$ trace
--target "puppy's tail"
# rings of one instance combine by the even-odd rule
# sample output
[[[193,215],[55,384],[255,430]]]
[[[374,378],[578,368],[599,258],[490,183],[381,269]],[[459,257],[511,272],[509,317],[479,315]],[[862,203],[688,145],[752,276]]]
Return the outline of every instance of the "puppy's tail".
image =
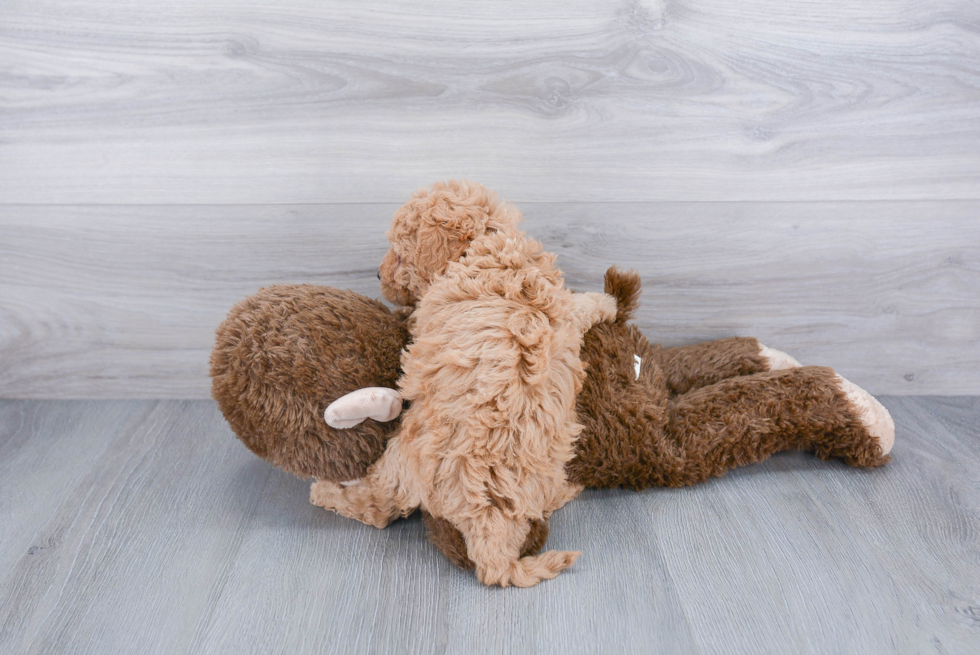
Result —
[[[604,291],[617,299],[617,312],[616,323],[623,323],[632,318],[634,311],[638,308],[641,289],[641,281],[638,273],[632,270],[621,271],[615,266],[611,266],[605,274]]]
[[[572,565],[582,552],[574,551],[556,551],[552,550],[533,556],[525,556],[516,561],[512,562],[503,570],[491,573],[477,564],[477,576],[485,584],[490,585],[526,587],[531,587],[546,579],[554,578],[563,570]]]

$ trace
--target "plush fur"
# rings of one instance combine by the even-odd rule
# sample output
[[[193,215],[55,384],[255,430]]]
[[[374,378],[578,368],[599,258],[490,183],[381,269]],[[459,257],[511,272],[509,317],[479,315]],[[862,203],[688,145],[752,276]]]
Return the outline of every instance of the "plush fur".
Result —
[[[598,324],[586,337],[582,358],[591,364],[587,381],[577,400],[578,417],[586,429],[576,451],[583,455],[569,463],[569,478],[588,487],[625,487],[639,489],[655,486],[680,486],[698,483],[736,467],[760,461],[780,450],[805,449],[823,458],[840,457],[853,466],[875,466],[885,462],[876,439],[872,438],[833,370],[815,366],[769,371],[764,347],[752,338],[731,338],[689,346],[664,349],[650,344],[635,326],[626,324],[640,289],[638,276],[612,270],[606,276],[606,291],[625,299],[615,324]],[[630,353],[638,355],[644,363],[637,380]],[[621,399],[615,405],[608,398]]]
[[[615,300],[601,294],[573,294],[565,289],[553,257],[516,228],[517,210],[505,209],[484,188],[463,182],[435,186],[424,201],[396,214],[389,235],[393,246],[381,269],[382,289],[390,300],[419,298],[410,329],[413,339],[402,361],[401,392],[411,405],[379,461],[360,484],[346,488],[326,481],[315,484],[310,495],[317,504],[378,526],[422,507],[433,516],[449,520],[463,535],[478,578],[486,584],[529,586],[556,575],[574,562],[579,553],[551,551],[539,555],[520,557],[533,521],[542,521],[580,492],[581,486],[567,483],[565,468],[581,426],[575,422],[574,402],[585,376],[579,354],[584,332],[599,320],[615,318]]]
[[[339,482],[361,478],[383,452],[389,436],[399,423],[366,422],[354,430],[334,430],[323,421],[324,398],[331,400],[364,386],[394,387],[400,374],[399,356],[408,340],[406,313],[391,312],[383,304],[355,293],[310,284],[269,287],[237,304],[218,328],[210,362],[213,396],[235,433],[251,451],[277,466],[298,475]]]

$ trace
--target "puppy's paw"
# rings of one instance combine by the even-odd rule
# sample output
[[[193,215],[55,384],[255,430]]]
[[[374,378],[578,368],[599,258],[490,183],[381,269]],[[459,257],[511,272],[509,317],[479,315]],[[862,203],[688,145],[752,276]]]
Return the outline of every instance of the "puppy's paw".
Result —
[[[606,293],[597,293],[596,296],[600,320],[604,322],[614,322],[618,311],[616,298]]]
[[[596,292],[572,293],[572,320],[576,322],[579,328],[583,333],[599,322],[613,322],[617,314],[617,307],[615,298],[608,294]]]
[[[323,480],[315,480],[312,484],[310,490],[310,503],[328,510],[336,510],[338,505],[338,501],[343,491],[343,487],[334,482]]]
[[[784,352],[760,344],[760,355],[766,360],[768,368],[771,371],[788,369],[801,367],[801,364],[796,359]]]
[[[868,431],[878,442],[882,455],[888,455],[893,447],[895,439],[895,424],[887,409],[868,392],[837,374],[837,381],[840,388],[845,394],[853,411],[857,415]]]

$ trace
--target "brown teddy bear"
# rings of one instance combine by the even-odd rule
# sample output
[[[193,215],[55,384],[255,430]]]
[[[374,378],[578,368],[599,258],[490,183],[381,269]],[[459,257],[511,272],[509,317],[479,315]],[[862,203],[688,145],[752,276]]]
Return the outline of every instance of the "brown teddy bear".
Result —
[[[576,401],[577,420],[584,426],[565,471],[571,482],[594,488],[691,485],[725,473],[729,469],[762,460],[781,450],[802,449],[825,459],[838,457],[850,466],[871,467],[886,463],[894,440],[894,426],[886,409],[868,394],[825,367],[800,367],[793,359],[750,338],[732,338],[670,349],[651,344],[629,320],[637,306],[641,284],[637,274],[608,270],[604,290],[618,300],[616,321],[597,324],[586,333],[581,355],[587,375]],[[218,329],[211,360],[212,394],[235,433],[255,454],[296,475],[349,485],[364,477],[400,424],[401,400],[394,388],[400,374],[399,358],[409,339],[407,310],[392,312],[381,303],[348,291],[308,285],[268,287],[235,306]],[[424,515],[431,541],[452,561],[463,568],[473,568],[460,532],[448,521]],[[537,554],[548,536],[546,518],[532,521],[521,555]]]

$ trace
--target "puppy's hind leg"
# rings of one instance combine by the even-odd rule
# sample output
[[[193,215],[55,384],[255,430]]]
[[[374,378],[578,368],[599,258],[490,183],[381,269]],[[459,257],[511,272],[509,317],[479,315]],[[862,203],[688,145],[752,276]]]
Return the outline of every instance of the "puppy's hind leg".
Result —
[[[459,526],[464,536],[469,557],[474,564],[478,580],[488,585],[531,587],[545,579],[551,579],[573,564],[581,553],[569,551],[547,551],[535,556],[520,557],[520,552],[530,528],[529,522],[525,519],[507,517],[496,508],[486,508],[475,517],[466,520]]]

